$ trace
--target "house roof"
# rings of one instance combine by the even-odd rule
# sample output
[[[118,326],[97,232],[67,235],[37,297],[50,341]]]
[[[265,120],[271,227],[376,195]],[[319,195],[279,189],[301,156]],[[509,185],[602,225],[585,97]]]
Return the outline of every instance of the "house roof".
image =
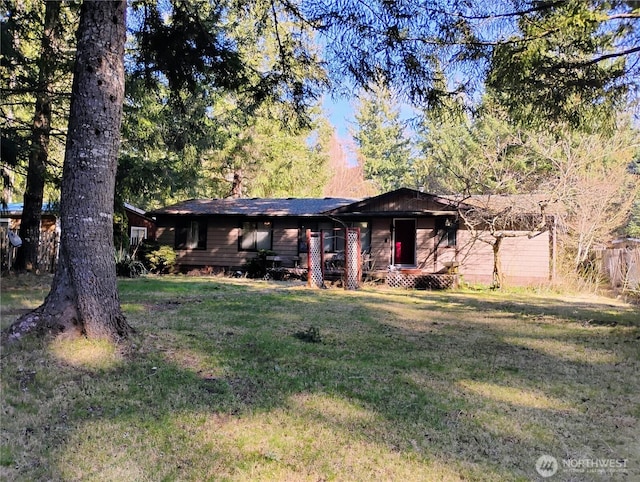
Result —
[[[480,209],[500,212],[509,206],[520,212],[533,213],[540,213],[540,203],[546,201],[539,196],[528,195],[516,196],[443,196],[431,194],[407,188],[399,189],[364,199],[336,198],[253,198],[193,199],[148,212],[147,216],[169,215],[267,216],[317,216],[328,215],[341,216],[399,216],[404,215],[409,216],[429,214],[436,216],[444,216],[454,214],[457,210]]]
[[[146,212],[143,210],[136,207],[131,204],[124,202],[123,204],[125,209],[130,211],[141,216],[146,216]]]
[[[151,216],[162,215],[213,215],[236,216],[309,216],[320,215],[328,211],[353,203],[357,199],[339,198],[227,198],[223,199],[192,199],[146,213]]]
[[[124,208],[128,215],[132,214],[149,222],[153,223],[156,221],[148,215],[148,213],[141,209],[126,202],[123,203]]]
[[[400,188],[395,190],[354,202],[348,205],[337,208],[328,213],[334,215],[360,215],[387,216],[391,215],[398,216],[404,215],[409,216],[429,214],[437,216],[450,215],[459,209],[465,209],[465,204],[444,197],[407,188]]]

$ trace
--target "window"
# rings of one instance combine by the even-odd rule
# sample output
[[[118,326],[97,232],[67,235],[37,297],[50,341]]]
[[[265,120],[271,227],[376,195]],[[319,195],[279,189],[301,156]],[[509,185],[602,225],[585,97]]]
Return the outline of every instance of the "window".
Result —
[[[147,228],[145,227],[131,226],[130,241],[131,246],[136,246],[140,244],[143,240],[147,238]]]
[[[371,238],[369,224],[368,222],[352,222],[340,223],[325,222],[321,223],[307,223],[299,225],[299,239],[298,244],[300,253],[307,252],[306,232],[307,228],[314,232],[322,231],[324,243],[324,252],[331,253],[344,251],[345,247],[345,236],[344,227],[358,227],[361,231],[361,247],[363,252],[367,252],[370,248],[370,244]]]
[[[299,224],[298,247],[299,253],[304,253],[308,252],[307,239],[306,234],[307,228],[313,232],[317,232],[318,227],[316,223],[312,223],[306,222],[303,224]]]
[[[271,221],[250,221],[242,223],[241,231],[239,240],[240,250],[243,251],[249,251],[270,250],[272,246],[272,225]]]
[[[188,219],[184,220],[179,220],[176,226],[176,232],[175,245],[176,249],[206,249],[206,238],[207,226],[205,220]]]
[[[340,226],[336,226],[332,223],[320,223],[318,227],[323,234],[324,252],[329,253],[344,251],[345,240],[344,237],[344,230],[342,230]]]
[[[371,244],[371,233],[370,226],[368,222],[351,222],[353,223],[348,223],[349,227],[356,228],[360,228],[360,236],[361,248],[362,252],[370,252]]]
[[[340,252],[338,251],[344,250],[344,231],[342,230],[340,225],[336,225],[332,222],[324,222],[320,223],[314,222],[299,225],[299,239],[298,244],[300,253],[307,252],[306,230],[309,229],[313,232],[321,231],[323,235],[324,252],[329,253]]]
[[[444,218],[436,218],[436,228],[437,244],[438,246],[455,247],[457,243],[457,234],[458,226],[457,221],[453,218],[448,217]]]

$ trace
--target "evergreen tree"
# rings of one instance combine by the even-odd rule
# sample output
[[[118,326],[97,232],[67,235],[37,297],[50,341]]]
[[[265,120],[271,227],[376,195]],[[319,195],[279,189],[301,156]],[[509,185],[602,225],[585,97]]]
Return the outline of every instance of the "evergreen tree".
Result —
[[[124,49],[126,30],[125,21],[126,1],[85,1],[81,8],[68,134],[61,191],[61,232],[60,253],[52,288],[43,305],[22,317],[9,328],[9,337],[18,339],[25,333],[37,330],[55,333],[83,334],[91,338],[105,338],[115,340],[128,336],[131,329],[121,311],[117,289],[113,242],[113,209],[115,177],[124,91]]]
[[[19,233],[23,245],[18,250],[14,266],[15,270],[38,270],[38,260],[41,226],[41,217],[47,172],[52,121],[53,94],[56,84],[59,63],[58,58],[63,52],[63,34],[61,2],[46,2],[40,52],[37,62],[38,75],[35,92],[35,109],[31,131],[31,143],[29,152],[24,200]]]
[[[458,109],[443,115],[426,114],[418,129],[418,134],[420,153],[415,169],[418,184],[438,193],[467,195],[484,194],[515,194],[535,191],[547,171],[548,166],[538,161],[532,150],[528,147],[528,132],[513,125],[504,111],[487,102],[474,116]]]
[[[381,192],[392,190],[406,185],[409,181],[410,176],[412,151],[410,141],[407,135],[407,123],[400,119],[400,106],[389,90],[381,86],[375,86],[360,98],[355,116],[356,126],[353,136],[357,144],[362,161],[365,178],[375,183]]]
[[[324,73],[316,56],[308,27],[287,15],[287,10],[267,2],[257,2],[247,5],[218,3],[216,8],[206,4],[195,18],[183,12],[194,8],[176,1],[172,17],[165,21],[154,2],[137,2],[137,14],[142,27],[137,37],[137,43],[142,51],[136,54],[130,74],[125,121],[125,140],[118,178],[119,189],[123,196],[147,207],[189,197],[225,197],[233,191],[237,195],[265,192],[285,192],[318,183],[321,178],[317,174],[322,162],[307,140],[314,128],[311,117],[314,88],[324,82]],[[227,61],[219,64],[202,62],[191,67],[197,75],[173,67],[175,52],[186,58],[196,55],[187,46],[206,44],[206,38],[172,33],[171,41],[176,43],[168,57],[165,46],[167,30],[185,29],[187,24],[193,29],[228,38],[217,49],[232,48],[226,55]],[[144,174],[154,172],[153,182],[132,183],[133,174]],[[287,167],[277,165],[276,158],[289,160]],[[235,76],[226,77],[225,69],[235,70]]]
[[[625,235],[629,237],[636,238],[640,239],[640,200],[636,200],[631,210],[629,222],[625,230]]]
[[[209,174],[201,178],[202,193],[219,197],[233,196],[238,197],[315,197],[320,195],[327,178],[326,168],[327,158],[321,133],[320,119],[314,120],[309,128],[301,128],[297,126],[285,126],[277,120],[279,116],[273,112],[275,105],[268,105],[263,109],[259,109],[249,126],[238,126],[229,132],[223,145],[212,153],[204,166]]]
[[[77,23],[78,5],[57,2],[58,5],[34,1],[19,2],[5,1],[0,5],[2,34],[0,43],[2,68],[0,72],[1,91],[0,102],[0,117],[3,176],[5,183],[5,201],[26,190],[26,179],[30,170],[31,180],[25,202],[25,218],[23,226],[32,232],[35,228],[43,197],[57,198],[62,161],[71,87],[72,64],[75,41],[73,34]],[[29,263],[34,261],[30,254]],[[26,253],[19,253],[20,259]]]
[[[92,338],[122,339],[129,334],[130,328],[120,309],[116,284],[113,251],[113,212],[117,158],[124,93],[125,2],[86,1],[82,5],[67,144],[63,173],[61,214],[62,232],[59,261],[50,293],[42,306],[22,317],[8,329],[9,338],[16,339],[29,332],[44,331],[79,333]],[[221,12],[207,2],[201,2],[202,9],[194,9],[195,4],[176,1],[168,25],[156,10],[150,21],[155,23],[141,43],[148,42],[140,71],[149,88],[164,84],[170,91],[171,105],[181,108],[190,97],[189,89],[204,86],[203,90],[238,92],[241,98],[251,100],[249,107],[253,109],[268,98],[290,102],[299,110],[306,98],[305,84],[283,62],[276,68],[258,72],[242,65],[239,54],[220,32],[216,38],[214,21],[221,18]],[[288,49],[298,47],[295,41],[279,50],[287,58]],[[172,140],[180,147],[188,147],[183,137]],[[254,83],[248,72],[256,74]],[[178,133],[184,136],[189,133],[183,130]]]
[[[514,119],[524,124],[547,128],[550,122],[561,121],[574,128],[613,130],[617,112],[628,100],[629,89],[634,87],[633,77],[638,74],[638,24],[640,8],[635,1],[566,0],[558,2],[540,2],[542,8],[534,9],[517,17],[519,32],[497,45],[493,51],[486,84],[501,104],[507,108]]]

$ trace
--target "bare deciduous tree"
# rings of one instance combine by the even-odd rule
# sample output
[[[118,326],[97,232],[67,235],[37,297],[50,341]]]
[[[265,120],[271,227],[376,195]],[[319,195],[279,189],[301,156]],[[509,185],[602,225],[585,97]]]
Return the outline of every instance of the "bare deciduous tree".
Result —
[[[349,165],[349,161],[345,152],[345,147],[334,132],[329,142],[329,163],[328,168],[331,174],[327,184],[324,189],[324,195],[334,197],[363,197],[375,195],[377,192],[375,186],[364,179],[364,174],[361,162],[354,166]]]
[[[555,136],[541,135],[532,144],[538,154],[550,164],[552,173],[542,187],[546,192],[564,208],[560,226],[563,232],[563,248],[571,256],[574,269],[579,271],[588,261],[595,245],[608,242],[628,219],[635,198],[640,189],[640,180],[630,171],[629,167],[640,146],[640,138],[638,132],[624,124],[612,137],[606,137],[600,134],[579,134],[563,132]]]

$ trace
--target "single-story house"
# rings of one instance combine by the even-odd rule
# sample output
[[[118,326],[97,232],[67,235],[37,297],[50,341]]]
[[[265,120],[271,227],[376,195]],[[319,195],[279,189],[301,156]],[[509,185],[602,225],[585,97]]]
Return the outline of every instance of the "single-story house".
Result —
[[[178,254],[177,262],[182,271],[206,267],[218,270],[238,270],[261,250],[274,251],[283,267],[307,267],[306,230],[323,233],[325,255],[328,260],[344,251],[344,227],[359,227],[361,234],[361,247],[367,262],[365,269],[381,273],[402,270],[425,273],[444,273],[454,269],[468,282],[490,283],[493,277],[494,257],[492,242],[497,233],[467,222],[465,215],[479,210],[478,204],[404,188],[365,199],[325,198],[318,199],[306,198],[267,199],[257,198],[193,199],[146,213],[156,220],[158,243],[175,247]],[[505,281],[516,285],[541,284],[550,281],[553,269],[553,232],[548,223],[534,230],[529,225],[517,226],[522,216],[503,226],[499,254]],[[532,211],[531,216],[546,217]]]

